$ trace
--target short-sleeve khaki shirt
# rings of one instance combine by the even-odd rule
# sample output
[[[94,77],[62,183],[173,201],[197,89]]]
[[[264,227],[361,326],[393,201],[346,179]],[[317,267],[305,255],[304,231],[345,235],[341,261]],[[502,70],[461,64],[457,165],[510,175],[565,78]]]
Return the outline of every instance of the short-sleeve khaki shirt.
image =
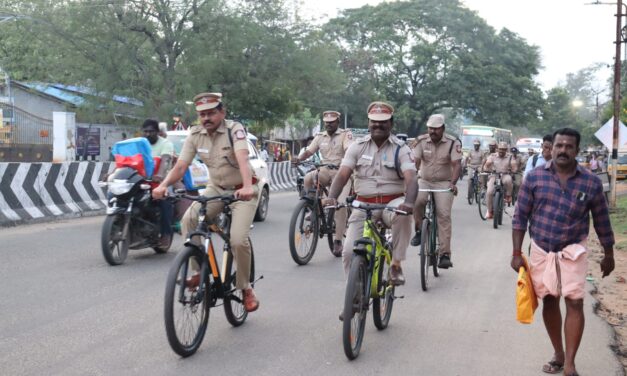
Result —
[[[239,123],[228,120],[224,120],[212,135],[209,135],[207,131],[200,125],[192,127],[189,135],[186,139],[182,148],[179,158],[187,163],[191,163],[196,155],[206,164],[209,170],[210,178],[213,185],[218,186],[235,186],[243,183],[236,157],[234,151],[243,150],[249,151],[244,127]],[[251,172],[251,176],[254,176],[254,171],[249,161],[249,167]],[[228,131],[231,132],[233,144],[232,146],[229,137]]]
[[[320,151],[322,163],[329,164],[339,165],[344,157],[346,151],[353,141],[352,133],[348,130],[338,128],[333,135],[329,136],[327,132],[319,132],[308,147],[309,152],[314,153]]]
[[[410,170],[415,171],[415,165],[410,148],[394,136],[390,136],[379,149],[369,134],[350,145],[340,165],[345,166],[354,171],[354,185],[355,191],[358,195],[366,197],[385,195],[401,194],[405,192],[404,180],[399,177],[396,170],[395,157],[396,149],[400,147],[398,156],[401,173]]]
[[[479,166],[482,164],[483,158],[483,154],[480,150],[476,150],[472,149],[473,150],[470,150],[468,155],[469,159],[468,160],[468,164],[471,166]]]
[[[517,163],[515,158],[510,154],[506,153],[504,157],[500,157],[497,152],[488,156],[488,161],[491,161],[492,165],[492,171],[499,173],[503,173],[516,172],[517,168]]]
[[[461,142],[452,136],[445,134],[436,145],[427,134],[419,137],[413,150],[415,159],[420,161],[420,169],[421,179],[431,182],[451,181],[453,172],[451,162],[461,160],[462,156],[461,146]]]

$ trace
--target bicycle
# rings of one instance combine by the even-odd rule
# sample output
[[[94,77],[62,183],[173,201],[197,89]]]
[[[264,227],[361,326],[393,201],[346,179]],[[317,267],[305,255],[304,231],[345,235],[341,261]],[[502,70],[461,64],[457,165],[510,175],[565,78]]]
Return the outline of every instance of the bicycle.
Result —
[[[427,200],[421,228],[420,263],[421,287],[423,291],[428,291],[429,267],[432,267],[434,276],[439,277],[438,262],[438,252],[439,244],[436,205],[434,194],[436,192],[451,192],[451,188],[445,189],[418,189],[422,192],[428,192]]]
[[[169,344],[176,353],[183,357],[187,357],[195,353],[201,344],[207,329],[210,309],[219,306],[218,302],[221,298],[227,321],[236,328],[245,322],[248,312],[244,309],[242,293],[235,285],[237,271],[230,245],[230,236],[229,232],[232,215],[229,205],[238,200],[231,195],[209,197],[201,196],[190,196],[177,191],[172,197],[183,198],[201,203],[198,216],[199,221],[195,230],[189,234],[183,250],[177,256],[168,273],[165,292],[164,307],[165,328]],[[224,222],[222,228],[217,220],[206,222],[206,202],[219,201],[223,203]],[[218,266],[212,239],[213,234],[219,235],[224,241],[221,270]],[[255,280],[254,255],[250,238],[251,248],[251,266],[250,281],[253,286],[262,276]],[[192,235],[205,238],[201,245],[191,242]]]
[[[473,174],[469,179],[468,183],[468,187],[467,198],[469,205],[473,205],[474,202],[477,198],[477,196],[480,191],[480,186],[478,168],[473,168]]]
[[[389,280],[389,272],[392,260],[392,248],[391,235],[380,221],[374,222],[372,218],[373,212],[377,210],[388,210],[400,214],[407,215],[407,212],[382,204],[368,204],[354,200],[351,206],[355,209],[366,211],[366,218],[364,224],[363,237],[355,241],[350,269],[348,276],[343,312],[343,324],[342,335],[344,352],[348,359],[353,360],[359,355],[364,333],[366,315],[372,298],[374,325],[379,330],[383,330],[388,326],[392,311],[394,299],[398,298],[394,295],[395,287]],[[337,205],[338,208],[347,205]]]
[[[303,165],[309,164],[314,166],[316,170],[314,186],[309,192],[304,192],[304,188],[298,188],[301,193],[300,197],[300,201],[296,206],[290,219],[289,234],[289,243],[290,253],[294,261],[299,265],[306,265],[314,255],[319,238],[327,237],[329,247],[331,252],[333,252],[335,226],[334,221],[334,211],[330,209],[326,215],[321,200],[328,195],[327,188],[320,184],[318,177],[318,172],[321,167],[326,167],[332,169],[337,169],[337,165],[327,164],[315,164],[311,162],[307,162]],[[304,176],[304,172],[300,169],[297,169],[298,173]]]
[[[503,185],[502,180],[503,173],[498,173],[494,172],[491,174],[495,176],[495,190],[494,195],[492,199],[493,219],[493,228],[497,229],[499,225],[502,225],[504,206],[504,197],[505,189]]]
[[[478,188],[477,195],[475,200],[477,204],[480,218],[485,221],[487,218],[482,206],[487,208],[486,198],[487,194],[487,189],[481,181],[480,177],[490,175],[487,173],[478,173]]]

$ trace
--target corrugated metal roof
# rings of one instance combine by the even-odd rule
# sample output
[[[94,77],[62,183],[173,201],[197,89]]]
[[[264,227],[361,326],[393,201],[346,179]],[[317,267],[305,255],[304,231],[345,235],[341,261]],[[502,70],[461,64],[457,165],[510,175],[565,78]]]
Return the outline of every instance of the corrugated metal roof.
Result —
[[[96,93],[93,89],[86,87],[60,84],[56,83],[21,82],[23,85],[69,103],[79,106],[86,103],[87,99],[84,96],[95,96],[97,95],[103,97],[103,95]],[[128,104],[141,107],[143,103],[137,99],[115,95],[111,98],[116,102]]]

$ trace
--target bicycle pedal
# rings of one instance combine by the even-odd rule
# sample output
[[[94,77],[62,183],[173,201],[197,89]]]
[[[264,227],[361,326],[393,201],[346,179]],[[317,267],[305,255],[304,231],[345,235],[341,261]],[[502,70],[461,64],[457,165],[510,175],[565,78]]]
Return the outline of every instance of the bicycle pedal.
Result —
[[[405,297],[404,295],[398,296],[394,295],[396,296],[393,296],[394,301],[396,299],[404,299]]]

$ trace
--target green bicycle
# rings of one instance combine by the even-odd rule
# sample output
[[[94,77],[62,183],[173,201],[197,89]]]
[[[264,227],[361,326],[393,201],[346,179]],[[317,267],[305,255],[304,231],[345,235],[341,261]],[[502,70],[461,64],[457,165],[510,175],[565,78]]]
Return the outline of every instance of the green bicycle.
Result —
[[[355,241],[353,252],[354,252],[348,277],[343,312],[343,329],[342,333],[344,352],[348,359],[354,360],[359,354],[364,334],[366,316],[372,299],[374,323],[377,329],[382,330],[387,327],[391,316],[395,294],[395,288],[389,280],[389,271],[392,259],[392,249],[391,234],[380,221],[376,223],[372,218],[374,210],[388,210],[400,214],[407,215],[407,212],[382,204],[369,204],[353,200],[352,207],[365,212],[366,216],[364,223],[363,237]],[[346,205],[338,205],[338,209]]]

